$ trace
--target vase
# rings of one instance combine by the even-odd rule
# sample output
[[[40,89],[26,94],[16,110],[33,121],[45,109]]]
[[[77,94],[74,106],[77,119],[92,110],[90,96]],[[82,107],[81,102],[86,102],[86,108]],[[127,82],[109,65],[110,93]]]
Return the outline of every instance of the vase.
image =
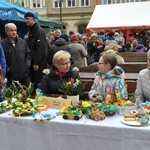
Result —
[[[79,101],[79,95],[72,95],[74,96],[67,95],[67,99],[70,100],[71,100],[72,104],[78,103]]]

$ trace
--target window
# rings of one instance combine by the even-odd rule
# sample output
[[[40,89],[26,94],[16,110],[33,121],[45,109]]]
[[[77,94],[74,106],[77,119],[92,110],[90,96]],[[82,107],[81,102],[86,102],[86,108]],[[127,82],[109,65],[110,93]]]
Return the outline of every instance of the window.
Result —
[[[43,0],[42,2],[42,6],[46,7],[46,0]]]
[[[86,32],[86,28],[87,24],[82,24],[78,26],[78,32],[81,34],[85,34]]]
[[[57,1],[55,0],[54,5],[55,8],[58,8],[59,6],[59,1]]]
[[[67,6],[70,7],[75,7],[75,0],[67,0]]]
[[[140,2],[140,0],[129,0],[129,2]]]
[[[81,0],[81,6],[89,6],[89,0]]]
[[[116,0],[116,3],[126,3],[126,0]]]
[[[21,3],[21,4],[24,8],[25,6],[24,0],[22,0]]]
[[[38,8],[42,6],[41,4],[41,0],[33,0],[32,4],[33,6],[33,8]]]
[[[54,8],[59,8],[61,4],[61,7],[63,7],[63,4],[64,0],[61,0],[61,3],[60,0],[54,0]]]
[[[110,1],[112,0],[103,0],[102,3],[103,4],[114,4]]]

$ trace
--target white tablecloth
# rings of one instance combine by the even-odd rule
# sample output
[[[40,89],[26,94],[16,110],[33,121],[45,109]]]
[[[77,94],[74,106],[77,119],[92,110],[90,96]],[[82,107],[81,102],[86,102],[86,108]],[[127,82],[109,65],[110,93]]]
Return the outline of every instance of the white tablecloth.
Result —
[[[120,116],[116,115],[111,117],[107,117],[105,120],[97,122],[92,120],[87,119],[84,117],[78,121],[65,120],[60,116],[59,116],[52,120],[45,122],[39,122],[33,121],[33,117],[26,117],[16,118],[12,116],[10,112],[0,115],[0,150],[60,150],[150,150],[150,126],[138,127],[128,126],[120,122]]]

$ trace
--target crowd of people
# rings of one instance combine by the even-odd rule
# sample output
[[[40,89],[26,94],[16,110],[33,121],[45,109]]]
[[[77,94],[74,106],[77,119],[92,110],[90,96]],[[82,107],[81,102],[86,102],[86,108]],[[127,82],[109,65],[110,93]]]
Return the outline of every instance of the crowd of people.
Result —
[[[149,49],[150,43],[150,36],[148,31],[143,30],[139,31],[136,35],[132,33],[128,34],[130,36],[127,41],[121,33],[122,32],[110,31],[109,33],[105,33],[102,31],[98,33],[93,32],[90,37],[82,36],[81,34],[70,31],[68,35],[66,33],[64,29],[62,33],[59,29],[49,32],[49,36],[47,37],[44,32],[42,28],[36,23],[34,14],[30,12],[27,12],[24,17],[26,25],[28,26],[29,30],[27,34],[23,39],[18,36],[17,31],[17,26],[13,23],[7,23],[5,26],[5,30],[7,37],[1,41],[0,50],[1,67],[1,71],[3,78],[7,78],[7,85],[11,85],[13,80],[17,80],[23,85],[28,86],[31,81],[34,85],[34,89],[33,96],[37,88],[41,88],[41,89],[45,95],[53,95],[62,94],[59,89],[64,82],[68,82],[72,78],[76,79],[80,77],[78,73],[81,67],[87,66],[95,62],[98,62],[98,72],[96,72],[94,82],[89,93],[89,98],[94,101],[100,101],[109,94],[113,95],[114,94],[119,93],[123,99],[127,99],[128,97],[127,89],[124,78],[124,70],[120,67],[117,66],[117,64],[125,63],[119,52],[127,51],[136,52],[147,52],[148,62],[148,68],[140,72],[139,75],[137,87],[135,94],[136,98],[140,101],[144,100],[145,98],[150,100],[150,96],[148,92],[150,88],[149,84],[150,72],[150,53]],[[4,99],[2,97],[0,101]],[[148,78],[144,78],[144,76]]]

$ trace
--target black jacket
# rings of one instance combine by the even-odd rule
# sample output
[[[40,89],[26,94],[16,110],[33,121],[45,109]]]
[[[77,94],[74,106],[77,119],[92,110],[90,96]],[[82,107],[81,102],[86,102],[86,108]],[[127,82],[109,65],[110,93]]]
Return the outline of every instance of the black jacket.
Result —
[[[29,69],[31,62],[31,54],[30,49],[29,49],[27,44],[26,43],[23,39],[19,38],[16,39],[15,46],[10,42],[8,38],[6,38],[1,42],[3,47],[6,59],[7,68],[6,71],[6,78],[10,79],[11,80],[20,80],[27,76],[29,73]]]
[[[44,75],[41,81],[41,83],[40,87],[44,94],[64,94],[59,91],[59,90],[61,86],[64,82],[67,82],[72,78],[76,79],[80,77],[79,76],[78,72],[74,71],[71,68],[61,79],[55,72],[55,67],[53,66],[50,70],[50,74],[46,75]]]
[[[51,67],[53,63],[52,62],[52,61],[54,54],[60,50],[64,50],[69,52],[71,55],[71,50],[69,45],[68,44],[65,39],[61,38],[57,39],[53,45],[51,47],[48,53],[47,57],[47,61],[50,66]]]
[[[44,62],[42,61],[46,61],[46,55],[47,47],[47,43],[46,36],[42,28],[36,23],[30,28],[28,36],[26,39],[26,41],[31,51],[31,54],[32,64],[39,65],[39,66]]]

